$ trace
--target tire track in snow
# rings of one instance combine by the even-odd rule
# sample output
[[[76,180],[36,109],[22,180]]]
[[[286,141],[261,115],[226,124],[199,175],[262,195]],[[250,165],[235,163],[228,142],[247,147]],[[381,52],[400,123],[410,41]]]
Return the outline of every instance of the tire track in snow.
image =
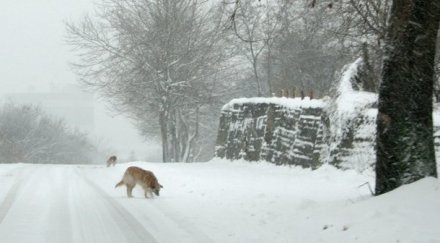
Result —
[[[165,208],[165,204],[160,206],[155,204],[156,205],[153,205],[155,208],[163,213],[165,217],[167,217],[172,220],[180,227],[193,236],[197,241],[198,242],[202,243],[206,243],[215,242],[215,241],[197,227],[184,218],[184,217],[175,211],[174,211],[169,207]]]
[[[131,204],[132,207],[139,210],[140,216],[144,218],[144,220],[151,221],[147,218],[149,218],[150,214],[155,216],[155,218],[160,218],[159,222],[152,222],[158,224],[172,226],[174,231],[180,230],[186,234],[181,236],[183,237],[186,235],[191,237],[189,238],[181,238],[178,242],[188,242],[195,243],[193,242],[206,243],[216,242],[215,241],[193,224],[187,220],[185,218],[170,207],[166,205],[159,205],[155,203],[150,203],[152,204],[145,205],[140,208],[138,204]],[[145,209],[145,207],[150,207],[149,215],[145,215],[142,209]],[[153,198],[148,200],[154,200]],[[177,232],[174,233],[177,234]]]
[[[143,226],[143,225],[122,206],[115,200],[107,195],[104,191],[95,184],[85,175],[78,170],[76,171],[79,175],[103,200],[109,210],[111,216],[121,229],[124,233],[124,236],[127,240],[127,242],[136,243],[134,242],[145,243],[156,243],[157,241]]]
[[[67,243],[74,242],[72,237],[69,201],[66,199],[67,193],[66,187],[69,183],[68,177],[69,171],[67,166],[59,165],[39,165],[28,165],[20,172],[20,176],[17,175],[17,180],[10,190],[11,194],[8,194],[7,210],[2,219],[3,221],[0,228],[2,239],[6,242],[60,242]],[[32,241],[28,240],[32,237]]]
[[[47,230],[48,234],[47,238],[47,242],[57,242],[70,243],[74,242],[72,228],[72,220],[71,207],[69,198],[70,194],[71,181],[69,180],[74,172],[70,166],[62,165],[60,166],[52,165],[44,170],[45,175],[39,176],[39,178],[46,175],[46,178],[50,178],[50,180],[46,181],[46,187],[52,188],[50,200],[50,209],[46,221],[51,223]],[[51,183],[55,181],[58,183]]]
[[[15,180],[16,180],[7,193],[3,201],[0,206],[0,226],[3,221],[17,197],[23,184],[24,178],[26,177],[22,174],[30,174],[29,169],[30,171],[31,166],[26,166],[23,168],[17,168],[21,170],[20,171]]]

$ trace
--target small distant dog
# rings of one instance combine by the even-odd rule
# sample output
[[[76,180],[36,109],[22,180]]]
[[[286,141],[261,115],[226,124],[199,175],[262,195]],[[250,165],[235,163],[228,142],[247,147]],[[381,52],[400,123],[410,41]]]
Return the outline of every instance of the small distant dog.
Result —
[[[150,171],[138,167],[132,166],[127,168],[125,172],[121,181],[115,185],[115,188],[125,184],[127,188],[127,196],[132,198],[132,191],[136,184],[140,185],[144,190],[145,194],[145,198],[148,198],[148,193],[154,198],[153,192],[157,196],[159,196],[160,189],[164,187],[159,184],[157,179],[154,174]]]
[[[107,167],[114,166],[115,166],[117,159],[117,157],[113,155],[113,156],[110,157],[107,161]]]

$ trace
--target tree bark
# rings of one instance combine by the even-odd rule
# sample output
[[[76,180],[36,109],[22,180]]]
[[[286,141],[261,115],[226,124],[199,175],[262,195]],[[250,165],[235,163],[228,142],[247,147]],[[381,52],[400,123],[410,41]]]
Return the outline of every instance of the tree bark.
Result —
[[[167,121],[166,116],[164,111],[161,111],[159,117],[159,122],[161,130],[162,148],[162,156],[163,162],[169,162],[169,156],[168,137],[168,132]]]
[[[199,108],[197,105],[196,110],[196,117],[194,133],[191,135],[189,135],[189,131],[187,132],[187,136],[186,146],[183,154],[183,158],[182,161],[185,162],[192,162],[190,157],[191,154],[193,149],[193,144],[198,136],[199,130]]]
[[[178,129],[176,109],[173,109],[172,112],[172,116],[170,120],[171,121],[170,126],[171,145],[171,148],[172,162],[178,162],[180,161],[179,142],[179,133]]]
[[[432,103],[433,91],[435,44],[439,26],[440,0],[393,0],[385,44],[385,53],[383,62],[382,81],[379,92],[379,105],[378,110],[376,147],[377,154],[376,167],[376,195],[390,191],[404,184],[410,183],[427,176],[437,176],[433,139]]]

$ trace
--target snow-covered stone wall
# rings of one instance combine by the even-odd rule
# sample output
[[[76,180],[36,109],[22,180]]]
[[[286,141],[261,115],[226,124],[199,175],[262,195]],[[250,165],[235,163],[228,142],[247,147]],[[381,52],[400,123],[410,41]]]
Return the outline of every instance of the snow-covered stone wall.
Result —
[[[217,139],[216,156],[229,159],[243,159],[251,161],[264,160],[278,164],[299,165],[306,167],[317,168],[320,164],[328,163],[343,169],[354,169],[358,171],[363,171],[374,166],[376,153],[375,146],[377,106],[377,94],[370,92],[362,91],[358,83],[359,70],[362,60],[358,59],[353,63],[344,67],[337,89],[337,95],[332,99],[316,100],[293,98],[248,98],[234,99],[223,107],[220,121],[220,125]],[[440,161],[440,104],[435,104],[433,116],[434,126],[434,138],[437,161]]]
[[[217,139],[216,156],[229,159],[243,159],[251,161],[264,160],[278,164],[299,165],[306,167],[317,168],[323,160],[320,158],[322,149],[324,143],[323,134],[324,125],[326,117],[322,111],[326,103],[320,100],[279,98],[244,98],[240,99],[234,99],[223,107],[220,122],[219,130]]]
[[[319,100],[279,98],[250,98],[234,99],[222,108],[216,150],[216,156],[233,160],[240,159],[251,161],[265,160],[280,165],[299,165],[305,167],[318,168],[321,164],[328,163],[343,169],[354,169],[358,171],[363,171],[373,167],[375,162],[375,139],[377,110],[376,105],[377,98],[375,94],[361,91],[343,93],[333,100]],[[437,161],[440,161],[440,104],[436,104],[434,114],[435,141]]]

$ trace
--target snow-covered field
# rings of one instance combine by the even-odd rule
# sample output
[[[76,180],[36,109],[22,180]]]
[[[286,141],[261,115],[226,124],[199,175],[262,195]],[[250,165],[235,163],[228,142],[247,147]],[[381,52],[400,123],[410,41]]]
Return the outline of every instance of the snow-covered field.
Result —
[[[362,184],[369,182],[373,187],[374,181],[372,173],[359,174],[353,171],[340,171],[328,165],[314,171],[293,167],[279,167],[266,163],[233,162],[217,160],[204,163],[158,163],[136,162],[118,165],[111,168],[93,165],[32,165],[28,164],[0,165],[0,242],[14,243],[21,242],[171,242],[299,242],[440,242],[440,184],[437,179],[429,178],[400,188],[382,196],[372,197],[367,186]],[[145,199],[141,190],[135,189],[133,198],[127,198],[125,188],[114,188],[126,168],[133,165],[154,171],[163,187],[160,197]]]

